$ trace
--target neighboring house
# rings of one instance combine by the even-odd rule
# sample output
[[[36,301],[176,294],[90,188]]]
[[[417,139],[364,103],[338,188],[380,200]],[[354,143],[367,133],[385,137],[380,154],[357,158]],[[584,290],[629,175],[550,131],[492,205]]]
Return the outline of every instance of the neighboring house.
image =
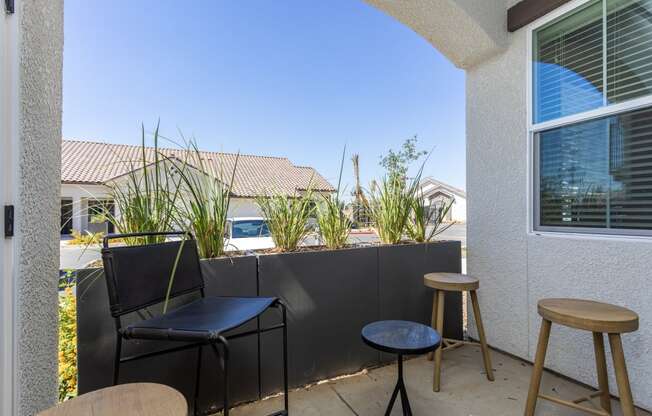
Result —
[[[443,220],[449,222],[466,223],[466,193],[462,190],[429,177],[425,177],[420,184],[420,192],[423,197],[425,205],[429,206],[433,209],[439,210],[444,206],[453,200],[453,204]]]
[[[110,195],[110,186],[120,186],[120,181],[126,180],[131,172],[142,169],[141,147],[137,146],[84,141],[62,140],[61,196],[61,234],[67,234],[74,230],[98,232],[103,231],[113,232],[111,225],[106,223],[96,214],[101,211],[97,205],[114,210]],[[328,193],[336,191],[317,171],[310,167],[296,166],[288,158],[248,155],[240,155],[237,164],[229,212],[230,217],[253,217],[262,215],[254,198],[278,194],[292,196],[305,191],[309,187],[320,193]],[[200,156],[205,169],[217,179],[228,182],[236,160],[236,154],[200,151]],[[198,168],[192,165],[194,155],[187,155],[185,150],[173,149],[158,149],[165,155],[182,161],[187,160],[191,168]],[[148,148],[146,158],[150,161],[154,160],[154,148]]]

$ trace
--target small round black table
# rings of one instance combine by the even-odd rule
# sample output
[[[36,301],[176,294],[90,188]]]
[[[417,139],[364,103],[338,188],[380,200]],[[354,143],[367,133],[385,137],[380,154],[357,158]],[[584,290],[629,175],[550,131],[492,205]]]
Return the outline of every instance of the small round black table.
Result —
[[[438,348],[441,342],[441,337],[435,330],[428,326],[415,322],[396,320],[388,320],[370,323],[363,328],[361,333],[363,341],[368,345],[378,350],[398,355],[398,380],[385,413],[386,416],[390,414],[398,393],[400,392],[403,414],[411,416],[412,414],[403,377],[403,354],[415,355],[427,353]]]

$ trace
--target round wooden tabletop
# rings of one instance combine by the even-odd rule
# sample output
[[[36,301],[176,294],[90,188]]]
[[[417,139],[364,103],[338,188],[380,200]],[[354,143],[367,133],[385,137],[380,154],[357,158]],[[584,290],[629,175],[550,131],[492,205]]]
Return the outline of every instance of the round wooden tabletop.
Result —
[[[55,407],[41,412],[36,416],[111,416],[115,415],[124,416],[188,416],[188,409],[186,401],[182,394],[169,386],[152,383],[134,383],[115,386],[102,389],[85,394],[59,404]]]
[[[475,278],[464,274],[454,273],[445,273],[429,273],[424,275],[424,285],[435,289],[447,291],[464,291],[477,290],[479,287],[479,281]]]
[[[607,333],[619,333],[632,332],[637,330],[639,325],[639,319],[636,313],[628,309],[618,306],[589,300],[556,298],[551,298],[538,301],[538,313],[545,319],[555,323],[575,328],[594,332]]]

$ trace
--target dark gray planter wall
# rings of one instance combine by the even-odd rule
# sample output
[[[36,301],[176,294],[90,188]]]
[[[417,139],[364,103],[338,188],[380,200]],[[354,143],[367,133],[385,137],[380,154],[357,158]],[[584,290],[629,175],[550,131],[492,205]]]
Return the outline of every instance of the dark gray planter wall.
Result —
[[[459,272],[461,267],[461,248],[459,242],[440,242],[427,244],[415,244],[267,255],[202,261],[207,296],[279,296],[288,306],[289,330],[289,367],[290,385],[296,387],[319,380],[353,372],[380,363],[381,355],[361,342],[360,331],[365,324],[380,319],[407,319],[429,324],[432,305],[432,291],[423,285],[423,274],[432,271]],[[114,324],[109,312],[107,291],[103,273],[98,269],[78,271],[78,344],[79,392],[84,393],[110,385],[115,341]],[[232,403],[257,400],[261,391],[265,395],[282,390],[282,355],[281,330],[261,335],[262,375],[260,392],[257,368],[257,336],[232,340],[231,385]],[[122,366],[120,382],[151,381],[167,384],[180,390],[192,404],[197,353],[195,349],[133,362]],[[204,348],[199,406],[202,411],[216,412],[221,402],[222,380],[217,361],[209,348]],[[447,296],[445,334],[451,337],[461,336],[461,297]],[[124,356],[160,349],[166,345],[158,342],[129,341],[123,345]],[[277,311],[270,311],[262,318],[263,324],[277,323],[280,319]],[[127,323],[143,318],[135,314],[124,319]],[[255,328],[256,322],[251,322],[239,331]],[[383,361],[394,358],[383,355]],[[152,308],[152,315],[161,312]],[[178,299],[179,304],[189,299]]]
[[[279,296],[288,307],[288,323],[289,383],[294,387],[339,375],[356,372],[367,366],[378,362],[378,353],[364,345],[360,338],[360,329],[378,318],[377,276],[377,249],[373,247],[342,250],[263,255],[259,257],[259,274],[260,296]],[[280,390],[282,385],[281,334],[269,333],[262,336],[263,370],[263,395]],[[265,324],[276,320],[266,317]]]
[[[451,241],[444,244],[424,244],[425,265],[424,274],[430,272],[444,272],[461,273],[461,243],[457,241]],[[448,338],[457,339],[463,339],[463,316],[462,293],[446,292],[445,297],[445,307],[444,336]],[[428,305],[428,310],[431,312],[433,296],[433,291],[429,290],[430,299]],[[432,316],[428,315],[427,320],[429,324]]]
[[[379,246],[379,288],[380,310],[379,320],[396,319],[415,321],[427,325],[431,325],[433,291],[424,286],[423,281],[424,274],[435,271],[444,272],[461,272],[461,244],[457,242],[432,243]],[[463,334],[461,296],[451,293],[446,294],[445,326],[444,333],[446,337],[461,339]],[[392,360],[396,358],[389,354],[381,354],[382,361]]]

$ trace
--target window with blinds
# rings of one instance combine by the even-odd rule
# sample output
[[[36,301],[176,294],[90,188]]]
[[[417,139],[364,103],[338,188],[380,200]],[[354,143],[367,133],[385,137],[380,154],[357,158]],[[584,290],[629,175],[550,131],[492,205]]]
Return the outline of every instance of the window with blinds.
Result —
[[[539,172],[538,207],[539,212],[538,225],[546,227],[566,227],[636,230],[652,230],[652,109],[643,109],[595,120],[587,121],[536,133],[535,140],[538,150],[537,167]]]
[[[652,94],[652,1],[642,1],[606,0],[607,11],[606,22],[607,44],[606,48],[607,64],[607,93],[608,103],[616,103]]]
[[[534,43],[535,59],[533,63],[534,87],[534,121],[538,123],[600,107],[603,103],[604,70],[603,65],[603,10],[601,1],[592,1],[588,5],[573,13],[536,31],[534,35]]]
[[[644,235],[652,235],[652,0],[591,0],[567,14],[533,30],[532,87],[533,138],[535,153],[535,229],[543,230]],[[558,119],[574,114],[573,123]],[[590,119],[582,113],[592,110]],[[545,127],[537,128],[544,121]]]
[[[533,123],[539,123],[652,94],[652,0],[593,0],[571,13],[536,30],[533,37],[534,58],[533,63],[534,92],[533,97]]]

